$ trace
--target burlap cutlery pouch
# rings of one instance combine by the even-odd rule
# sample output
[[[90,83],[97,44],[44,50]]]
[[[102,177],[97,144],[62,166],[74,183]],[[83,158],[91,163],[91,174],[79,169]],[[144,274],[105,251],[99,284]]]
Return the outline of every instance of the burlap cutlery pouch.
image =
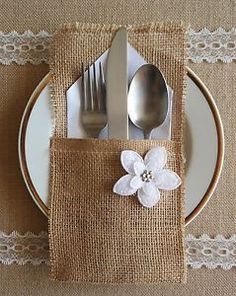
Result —
[[[50,179],[50,205],[49,234],[51,277],[56,280],[101,283],[132,283],[185,282],[186,278],[186,268],[184,248],[184,180],[183,135],[185,72],[185,29],[180,25],[170,23],[136,26],[127,26],[129,41],[147,61],[156,65],[162,70],[169,84],[174,90],[173,123],[172,141],[144,140],[127,140],[67,139],[67,133],[66,100],[65,93],[68,88],[76,79],[80,73],[81,62],[87,63],[93,61],[110,46],[113,35],[118,27],[114,25],[86,25],[78,24],[65,26],[57,32],[53,41],[51,70],[52,76],[52,100],[54,113],[55,129],[54,136],[51,140]],[[120,162],[120,154],[122,150],[132,149],[143,155],[149,150],[158,146],[164,146],[168,153],[168,161],[166,167],[176,172],[181,178],[183,183],[178,189],[171,191],[161,191],[161,198],[158,204],[152,208],[145,208],[138,201],[137,196],[121,197],[112,191],[113,186],[120,177],[125,174]]]

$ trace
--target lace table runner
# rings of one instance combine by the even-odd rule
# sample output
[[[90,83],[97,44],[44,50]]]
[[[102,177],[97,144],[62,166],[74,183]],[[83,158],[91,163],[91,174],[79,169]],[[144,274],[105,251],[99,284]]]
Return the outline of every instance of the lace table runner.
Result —
[[[205,267],[210,269],[214,269],[220,267],[226,270],[236,267],[236,235],[229,238],[219,235],[214,238],[211,238],[205,234],[197,238],[191,235],[187,235],[185,240],[187,259],[187,263],[189,267],[197,269],[198,268]],[[22,235],[15,231],[8,235],[7,235],[0,231],[0,263],[7,264],[7,265],[15,263],[21,265],[28,263],[35,265],[45,264],[49,265],[48,233],[42,232],[37,235],[30,232],[28,232]]]
[[[35,34],[31,31],[27,31],[22,34],[13,31],[9,33],[0,32],[0,64],[8,65],[14,62],[20,65],[23,65],[28,62],[36,65],[42,63],[42,62],[49,63],[49,48],[53,35],[45,31],[41,31]],[[232,28],[231,30],[227,31],[222,28],[219,28],[213,32],[205,28],[199,31],[195,31],[190,28],[187,33],[188,45],[187,43],[188,51],[188,60],[192,62],[197,63],[205,61],[209,63],[213,63],[220,61],[227,63],[231,62],[236,59],[236,28]]]

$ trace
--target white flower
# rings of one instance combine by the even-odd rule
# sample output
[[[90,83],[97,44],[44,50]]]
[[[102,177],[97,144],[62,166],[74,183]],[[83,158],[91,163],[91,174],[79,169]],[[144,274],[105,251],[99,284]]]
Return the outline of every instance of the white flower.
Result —
[[[148,151],[144,159],[136,152],[132,150],[128,150],[122,151],[121,156],[121,164],[128,174],[125,175],[119,179],[116,183],[113,188],[113,192],[123,196],[128,196],[133,194],[138,191],[138,199],[141,204],[145,207],[149,208],[154,206],[158,202],[160,198],[160,193],[159,189],[166,190],[171,190],[175,189],[180,186],[181,180],[179,176],[174,172],[170,170],[164,168],[167,162],[167,153],[165,147],[158,147]]]

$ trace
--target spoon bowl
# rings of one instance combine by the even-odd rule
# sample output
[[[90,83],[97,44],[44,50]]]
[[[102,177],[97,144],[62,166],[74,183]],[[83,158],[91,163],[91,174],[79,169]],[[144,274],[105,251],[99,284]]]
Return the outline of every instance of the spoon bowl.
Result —
[[[168,96],[167,85],[165,80],[162,74],[159,69],[155,66],[151,64],[145,64],[138,69],[135,74],[131,82],[129,87],[128,100],[128,109],[129,117],[132,123],[137,127],[143,130],[145,139],[148,139],[152,130],[157,127],[161,125],[164,121],[167,115],[168,111]]]

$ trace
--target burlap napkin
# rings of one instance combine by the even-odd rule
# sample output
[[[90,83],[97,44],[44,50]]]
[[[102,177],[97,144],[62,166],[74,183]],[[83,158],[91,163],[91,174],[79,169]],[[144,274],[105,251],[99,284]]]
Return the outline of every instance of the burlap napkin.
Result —
[[[184,249],[184,184],[175,191],[163,191],[160,202],[154,207],[149,209],[142,207],[134,196],[126,198],[121,198],[112,192],[112,188],[115,183],[124,173],[120,163],[120,152],[125,149],[132,149],[143,155],[148,149],[158,146],[164,146],[168,152],[168,160],[167,167],[173,170],[184,180],[183,139],[185,74],[185,30],[181,25],[169,24],[153,24],[127,27],[128,31],[129,41],[147,61],[156,65],[161,69],[174,92],[172,141],[144,140],[103,140],[81,139],[66,139],[67,133],[66,102],[65,93],[69,86],[77,79],[80,74],[82,62],[87,64],[93,61],[110,46],[112,38],[118,27],[114,25],[88,25],[81,24],[67,25],[60,29],[54,37],[51,68],[52,78],[52,100],[54,108],[55,132],[51,142],[51,171],[50,186],[51,204],[49,224],[50,242],[51,275],[53,279],[102,283],[154,283],[162,281],[175,282],[186,282],[186,269]]]

